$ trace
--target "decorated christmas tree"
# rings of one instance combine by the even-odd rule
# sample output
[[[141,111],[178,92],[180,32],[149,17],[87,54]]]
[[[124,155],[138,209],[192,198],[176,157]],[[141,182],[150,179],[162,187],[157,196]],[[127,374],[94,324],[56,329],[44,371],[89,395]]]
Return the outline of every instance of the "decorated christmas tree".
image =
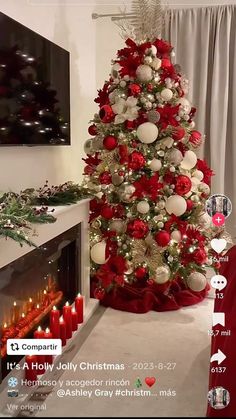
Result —
[[[193,118],[196,110],[186,97],[188,90],[188,80],[180,73],[180,66],[172,64],[173,47],[158,36],[161,30],[162,12],[160,2],[136,1],[133,5],[134,18],[125,20],[121,25],[126,36],[125,47],[118,51],[116,59],[112,61],[112,68],[110,76],[94,101],[99,105],[99,112],[95,115],[89,128],[89,134],[93,137],[85,142],[86,161],[84,183],[94,195],[91,205],[90,219],[91,231],[91,274],[95,298],[103,300],[111,293],[115,299],[117,290],[148,288],[171,298],[177,285],[196,294],[207,289],[206,269],[211,263],[209,242],[213,236],[210,227],[211,219],[205,212],[205,202],[210,194],[210,180],[213,173],[205,161],[197,158],[196,149],[204,142],[200,132],[196,130]]]

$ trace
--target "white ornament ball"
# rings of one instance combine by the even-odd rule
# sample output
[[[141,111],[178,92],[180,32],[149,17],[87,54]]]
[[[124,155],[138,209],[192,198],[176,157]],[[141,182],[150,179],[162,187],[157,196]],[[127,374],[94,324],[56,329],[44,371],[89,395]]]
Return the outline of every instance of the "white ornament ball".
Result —
[[[166,202],[166,209],[169,214],[173,214],[177,216],[181,216],[182,215],[186,212],[187,206],[186,200],[182,197],[178,195],[173,195],[169,197]]]
[[[203,193],[207,195],[211,194],[210,193],[210,189],[209,185],[205,184],[207,183],[201,182],[198,187],[198,190]]]
[[[149,166],[151,170],[155,172],[160,170],[162,166],[162,165],[161,161],[155,158],[150,162]]]
[[[188,149],[185,154],[181,163],[181,167],[186,170],[190,170],[191,169],[196,165],[197,161],[197,157],[195,153],[193,151],[189,150]]]
[[[121,220],[115,220],[111,221],[111,222],[109,226],[110,230],[115,231],[119,234],[122,233],[124,233],[125,229],[125,225],[123,221]]]
[[[146,56],[144,59],[145,64],[146,64],[150,65],[152,62],[152,57],[150,56]]]
[[[157,268],[155,274],[155,279],[154,277],[155,282],[159,284],[163,284],[167,282],[169,282],[168,281],[170,277],[170,270],[168,266],[169,265],[163,265],[158,267]]]
[[[181,106],[185,113],[188,114],[190,113],[192,107],[189,101],[185,98],[180,98],[178,101],[178,102]]]
[[[200,182],[202,180],[204,176],[203,172],[199,170],[195,170],[193,173],[193,177],[197,178]]]
[[[140,141],[145,144],[149,144],[154,142],[157,139],[158,135],[158,130],[157,126],[153,123],[149,122],[145,122],[138,126],[137,131],[137,136]]]
[[[164,101],[170,101],[172,99],[173,95],[173,94],[172,90],[171,90],[167,88],[163,89],[161,92],[161,96]]]
[[[162,60],[156,57],[152,60],[151,67],[156,71],[160,69],[162,64]],[[158,80],[159,82],[159,77],[158,75],[154,76],[158,78],[157,82]]]
[[[142,214],[147,214],[149,212],[150,208],[150,206],[148,202],[144,201],[140,201],[137,205],[137,211]]]
[[[105,253],[106,249],[106,243],[105,241],[101,241],[101,242],[96,243],[91,249],[90,253],[92,261],[97,264],[104,264],[106,261]]]
[[[147,82],[151,80],[152,78],[152,70],[150,66],[145,64],[141,65],[139,65],[136,71],[136,74],[139,81],[143,82]]]
[[[173,230],[173,232],[171,234],[171,239],[179,243],[181,241],[182,237],[181,232],[178,230]]]
[[[157,53],[157,49],[155,45],[151,45],[150,49],[153,56],[154,54],[154,57]]]
[[[199,179],[195,177],[191,177],[191,181],[192,185],[191,187],[191,191],[197,191],[198,187],[200,183],[200,180]]]
[[[199,292],[205,289],[207,282],[205,275],[199,272],[192,272],[187,279],[187,284],[190,289],[194,291]]]
[[[173,148],[175,149],[172,149],[168,155],[168,160],[169,162],[174,164],[176,165],[180,164],[183,159],[183,156],[180,150]]]

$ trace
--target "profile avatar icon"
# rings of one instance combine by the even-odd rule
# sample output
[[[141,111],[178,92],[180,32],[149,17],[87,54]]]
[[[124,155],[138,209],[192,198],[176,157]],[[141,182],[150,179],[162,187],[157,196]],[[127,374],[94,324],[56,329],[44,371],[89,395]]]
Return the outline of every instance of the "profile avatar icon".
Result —
[[[222,194],[214,194],[207,199],[205,206],[206,211],[208,215],[212,217],[216,214],[221,214],[226,218],[231,214],[232,210],[232,204],[229,198],[226,196]]]
[[[216,409],[217,410],[227,407],[230,401],[230,396],[229,391],[224,388],[219,386],[220,387],[215,387],[211,389],[208,393],[208,402],[212,408]]]

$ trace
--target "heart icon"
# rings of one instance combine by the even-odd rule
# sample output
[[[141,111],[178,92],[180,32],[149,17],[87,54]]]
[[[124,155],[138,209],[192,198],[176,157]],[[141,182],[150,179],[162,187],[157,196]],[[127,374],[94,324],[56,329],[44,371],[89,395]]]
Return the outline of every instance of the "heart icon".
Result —
[[[227,243],[225,239],[218,239],[216,238],[211,240],[211,245],[212,249],[216,251],[218,254],[222,252],[226,247]]]
[[[151,387],[155,384],[156,380],[156,378],[154,377],[146,377],[145,379],[145,383],[150,387]]]

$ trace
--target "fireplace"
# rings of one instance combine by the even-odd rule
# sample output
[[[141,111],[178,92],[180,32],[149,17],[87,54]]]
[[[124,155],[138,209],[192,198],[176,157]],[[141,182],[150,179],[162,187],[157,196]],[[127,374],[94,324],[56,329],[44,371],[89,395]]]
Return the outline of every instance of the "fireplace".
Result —
[[[55,305],[58,309],[68,301],[72,302],[77,294],[81,291],[81,251],[82,247],[81,238],[81,222],[56,237],[10,263],[0,269],[0,296],[1,306],[0,313],[1,335],[1,379],[7,375],[7,362],[19,362],[21,357],[7,356],[6,351],[6,342],[8,338],[31,338],[35,329],[39,326],[46,328],[49,324],[49,313]]]

